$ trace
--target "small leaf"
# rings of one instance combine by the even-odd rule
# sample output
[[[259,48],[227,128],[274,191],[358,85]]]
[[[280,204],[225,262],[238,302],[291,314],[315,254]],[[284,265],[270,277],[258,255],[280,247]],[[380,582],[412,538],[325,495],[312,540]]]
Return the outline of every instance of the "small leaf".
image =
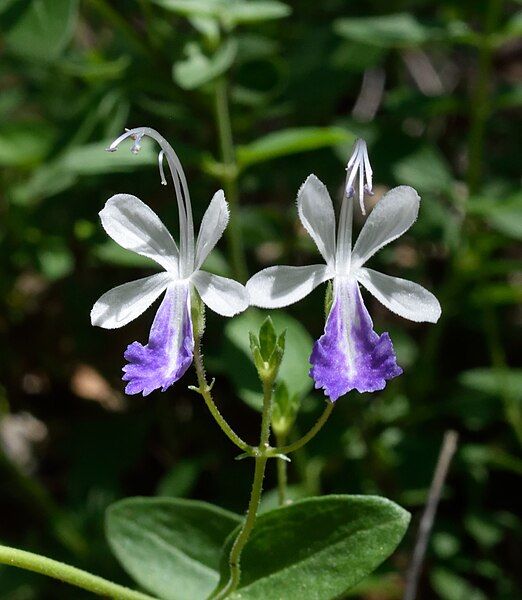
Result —
[[[435,147],[429,146],[423,146],[411,155],[407,156],[395,164],[393,170],[395,178],[403,184],[410,185],[420,192],[444,193],[450,190],[453,180],[449,166],[441,153]]]
[[[266,361],[268,362],[276,346],[277,338],[274,325],[269,315],[264,321],[259,330],[259,344],[262,357]]]
[[[78,0],[32,0],[27,8],[8,31],[5,37],[6,46],[13,54],[32,61],[48,62],[57,58],[68,43],[73,35],[78,14]]]
[[[281,130],[271,133],[254,141],[247,145],[240,146],[236,149],[240,167],[244,168],[253,164],[263,162],[284,156],[336,145],[342,143],[353,142],[356,136],[341,127],[305,127]]]
[[[408,526],[410,515],[400,507],[387,499],[373,496],[354,496],[334,495],[306,499],[260,515],[242,555],[241,566],[241,579],[238,589],[229,598],[240,600],[269,600],[283,598],[287,600],[331,600],[342,597],[355,584],[369,574],[391,554],[400,542]],[[227,540],[222,554],[220,587],[225,584],[229,576],[228,556],[230,548],[237,534],[237,529]]]
[[[459,378],[461,384],[471,389],[490,395],[501,396],[505,393],[514,398],[522,399],[522,369],[511,369],[477,368],[462,372]]]
[[[159,5],[166,9],[187,17],[219,17],[221,8],[220,4],[220,0],[152,0],[154,3]]]
[[[235,59],[237,51],[237,44],[235,40],[230,39],[224,45],[219,48],[213,56],[207,57],[196,43],[187,44],[186,51],[188,56],[186,60],[177,62],[174,66],[173,72],[175,81],[183,88],[189,90],[197,88],[211,81],[226,72],[232,65]]]
[[[130,498],[118,502],[109,507],[106,516],[106,534],[112,550],[124,568],[143,588],[165,600],[204,600],[217,584],[220,552],[225,539],[242,520],[239,516],[207,503],[180,499],[160,498]]]
[[[54,138],[54,131],[50,126],[42,122],[8,122],[2,124],[0,128],[0,165],[5,166],[28,166],[40,161],[44,158],[50,149]]]
[[[343,18],[336,21],[334,27],[338,34],[350,40],[386,48],[416,46],[429,40],[431,36],[430,29],[419,23],[412,15],[405,13],[370,17],[350,18]]]
[[[251,23],[255,23],[263,21],[277,19],[286,17],[291,14],[291,9],[288,5],[278,1],[272,0],[260,0],[258,1],[244,1],[228,2],[225,6],[225,10],[223,14],[223,19],[228,21],[232,25]]]
[[[522,240],[522,193],[517,193],[502,201],[490,198],[470,198],[468,205],[469,213],[483,217],[492,228],[503,234],[518,240]]]

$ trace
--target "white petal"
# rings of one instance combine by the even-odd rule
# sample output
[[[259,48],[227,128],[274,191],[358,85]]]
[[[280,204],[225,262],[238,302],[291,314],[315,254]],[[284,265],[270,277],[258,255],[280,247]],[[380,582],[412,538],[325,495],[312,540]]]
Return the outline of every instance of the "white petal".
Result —
[[[332,267],[334,263],[335,247],[335,216],[332,201],[325,185],[314,175],[310,175],[300,189],[298,193],[297,203],[299,216],[303,225],[315,242],[321,254],[327,263]]]
[[[437,322],[441,314],[441,307],[436,297],[430,292],[416,283],[403,279],[389,276],[367,268],[361,268],[356,273],[357,280],[388,309],[402,317],[417,322]]]
[[[201,224],[197,242],[195,265],[195,270],[199,269],[208,255],[222,235],[227,225],[229,218],[229,212],[223,190],[219,190],[214,195],[203,217]]]
[[[195,273],[191,276],[191,280],[201,297],[204,303],[211,309],[220,315],[230,317],[243,311],[248,307],[248,295],[245,287],[241,284],[231,279],[219,276],[200,270]]]
[[[112,329],[122,327],[142,314],[160,295],[167,287],[172,278],[169,273],[163,272],[127,283],[114,288],[102,295],[91,310],[91,324],[108,329]]]
[[[382,247],[396,239],[409,229],[417,218],[419,208],[420,198],[416,191],[408,186],[399,186],[389,191],[377,204],[367,219],[354,246],[352,254],[352,264],[354,269],[361,266]]]
[[[248,281],[246,286],[250,297],[250,303],[254,306],[265,308],[277,308],[287,306],[298,301],[307,295],[320,284],[333,277],[334,273],[327,265],[311,265],[298,267],[288,266],[278,266],[270,267],[259,272]]]
[[[167,229],[156,214],[144,203],[135,196],[127,194],[118,194],[111,197],[100,212],[102,225],[109,236],[121,246],[143,256],[151,258],[167,270],[177,272],[178,266],[178,250],[175,242]]]

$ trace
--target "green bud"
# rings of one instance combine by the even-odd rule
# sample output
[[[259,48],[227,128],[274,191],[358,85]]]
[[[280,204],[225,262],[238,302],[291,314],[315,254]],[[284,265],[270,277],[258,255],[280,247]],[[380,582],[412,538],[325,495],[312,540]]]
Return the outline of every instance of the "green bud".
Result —
[[[193,329],[193,333],[195,338],[202,338],[205,328],[205,306],[198,293],[193,287],[191,293],[191,316]]]
[[[274,393],[274,401],[272,415],[272,426],[274,433],[278,436],[286,436],[290,431],[296,419],[300,406],[299,394],[290,394],[286,385],[283,381],[276,386]]]
[[[284,331],[278,336],[276,332],[271,318],[267,317],[260,328],[258,337],[252,332],[249,333],[250,339],[250,347],[254,362],[260,378],[263,381],[270,380],[274,381],[277,376],[284,354],[285,344],[285,337],[286,331]]]
[[[327,284],[324,303],[325,317],[327,319],[330,313],[333,301],[333,285],[331,280],[329,280]]]
[[[277,344],[277,337],[273,323],[269,315],[260,327],[259,334],[259,342],[262,358],[268,362]]]

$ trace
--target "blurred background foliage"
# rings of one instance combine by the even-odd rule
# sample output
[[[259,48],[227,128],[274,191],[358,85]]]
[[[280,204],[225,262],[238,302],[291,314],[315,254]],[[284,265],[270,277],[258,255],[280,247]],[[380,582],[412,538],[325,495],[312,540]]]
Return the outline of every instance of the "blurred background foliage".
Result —
[[[375,396],[352,394],[340,400],[326,428],[288,467],[293,497],[332,492],[383,494],[414,513],[413,527],[391,561],[352,595],[361,599],[400,599],[403,577],[444,430],[452,427],[460,432],[460,447],[444,492],[418,597],[448,600],[520,599],[520,521],[515,490],[522,471],[522,370],[516,366],[521,290],[522,197],[519,186],[520,128],[515,125],[521,99],[521,2],[440,0],[248,2],[217,0],[4,0],[0,5],[0,331],[2,351],[0,389],[0,536],[3,542],[50,555],[125,583],[128,579],[110,555],[103,533],[103,512],[110,502],[129,495],[162,495],[205,499],[240,512],[246,504],[251,476],[247,461],[233,462],[234,449],[211,421],[199,397],[187,390],[191,374],[164,394],[124,398],[119,376],[126,344],[147,338],[151,313],[119,331],[91,329],[88,312],[99,295],[114,285],[149,274],[149,264],[108,241],[96,216],[110,194],[129,191],[146,201],[176,230],[176,212],[171,189],[160,186],[155,149],[146,145],[137,157],[124,149],[110,156],[102,150],[127,126],[151,125],[172,142],[187,170],[197,221],[217,188],[224,185],[232,200],[250,274],[272,263],[307,264],[317,258],[313,243],[299,226],[294,201],[299,185],[313,171],[339,199],[346,161],[356,135],[368,140],[376,185],[375,200],[393,184],[412,184],[422,195],[420,219],[410,232],[375,258],[381,270],[419,282],[435,292],[444,308],[437,327],[401,321],[369,298],[377,330],[389,330],[406,373]],[[210,372],[218,377],[215,396],[234,426],[254,441],[258,424],[258,394],[254,370],[247,357],[248,331],[263,316],[252,310],[226,323],[209,313],[204,347]],[[277,393],[288,402],[303,402],[293,435],[305,430],[322,408],[306,374],[312,340],[322,333],[324,288],[287,311],[273,311],[276,328],[288,327],[288,350]],[[12,600],[83,598],[82,593],[30,573],[0,568],[0,598]],[[242,251],[223,242],[208,267],[218,273],[244,273]],[[235,150],[230,153],[222,123],[229,105]],[[268,476],[265,508],[275,503],[273,469]]]

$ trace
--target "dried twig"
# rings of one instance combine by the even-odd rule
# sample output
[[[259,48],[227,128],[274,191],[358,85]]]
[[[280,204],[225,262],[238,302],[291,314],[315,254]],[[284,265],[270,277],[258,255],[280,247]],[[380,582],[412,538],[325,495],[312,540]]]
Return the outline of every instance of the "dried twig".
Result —
[[[406,586],[403,600],[415,600],[416,596],[418,583],[430,535],[442,490],[451,462],[457,448],[458,436],[457,432],[450,430],[445,433],[435,471],[431,485],[427,502],[420,522],[419,529],[411,561],[406,578]]]

